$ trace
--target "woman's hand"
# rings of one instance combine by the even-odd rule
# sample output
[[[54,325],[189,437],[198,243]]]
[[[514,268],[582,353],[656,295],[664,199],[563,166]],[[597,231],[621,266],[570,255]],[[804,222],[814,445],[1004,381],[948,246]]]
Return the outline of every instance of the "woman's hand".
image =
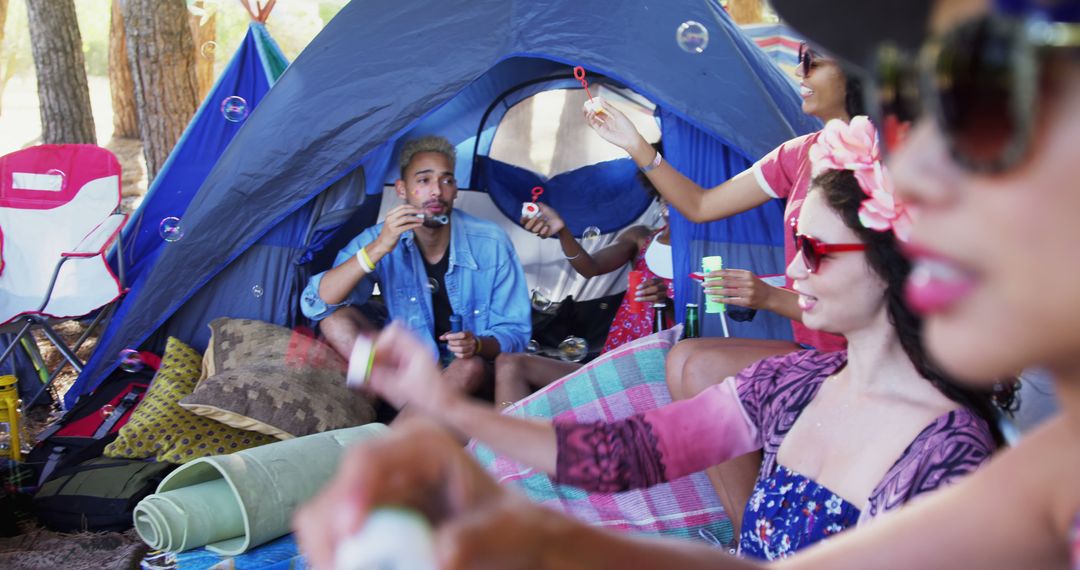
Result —
[[[667,284],[662,278],[656,277],[639,283],[635,292],[635,301],[649,304],[660,303],[665,303],[670,305],[670,301],[667,295]]]
[[[584,116],[588,125],[594,129],[603,139],[629,152],[635,144],[647,144],[634,125],[624,114],[604,99],[597,97],[593,105],[586,104],[583,108]]]
[[[444,380],[434,357],[427,346],[406,328],[396,323],[391,323],[377,338],[374,345],[375,356],[366,386],[399,409],[408,404],[413,405],[437,418],[440,411],[446,409],[449,401],[458,394]]]
[[[347,451],[335,476],[319,494],[295,513],[293,524],[301,550],[316,569],[334,568],[334,556],[339,544],[353,535],[371,511],[381,506],[401,506],[421,512],[439,528],[437,541],[440,559],[453,564],[440,564],[440,568],[467,568],[472,561],[507,562],[488,567],[526,567],[509,564],[515,555],[524,554],[530,536],[534,542],[542,540],[533,529],[535,523],[527,513],[540,508],[500,487],[448,434],[426,421],[413,419],[396,426],[389,434],[355,445]],[[480,537],[486,533],[489,540],[499,544],[483,545]],[[514,544],[500,543],[512,537]]]
[[[746,307],[754,309],[769,309],[769,305],[773,292],[776,288],[764,282],[750,271],[735,269],[726,269],[706,273],[703,285],[706,295],[716,302]]]
[[[542,238],[546,238],[556,234],[565,227],[565,222],[554,208],[544,203],[538,203],[540,213],[536,216],[532,218],[527,218],[523,217],[521,220],[522,227],[526,230],[537,235]]]

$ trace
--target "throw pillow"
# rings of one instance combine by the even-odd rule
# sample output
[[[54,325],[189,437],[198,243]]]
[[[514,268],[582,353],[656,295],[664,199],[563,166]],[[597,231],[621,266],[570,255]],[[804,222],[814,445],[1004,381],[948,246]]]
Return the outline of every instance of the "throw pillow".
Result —
[[[255,431],[281,439],[287,439],[369,423],[375,419],[374,408],[365,397],[347,389],[345,382],[346,361],[326,344],[312,337],[274,324],[248,319],[219,318],[209,323],[212,335],[204,368],[209,374],[180,405],[193,412],[235,427]]]
[[[277,440],[263,434],[231,427],[188,411],[179,406],[179,401],[191,393],[200,374],[201,355],[176,338],[169,337],[162,363],[144,399],[134,411],[128,422],[119,431],[117,439],[107,446],[104,453],[107,457],[139,459],[153,457],[159,461],[183,463],[205,456],[225,454],[262,445]]]

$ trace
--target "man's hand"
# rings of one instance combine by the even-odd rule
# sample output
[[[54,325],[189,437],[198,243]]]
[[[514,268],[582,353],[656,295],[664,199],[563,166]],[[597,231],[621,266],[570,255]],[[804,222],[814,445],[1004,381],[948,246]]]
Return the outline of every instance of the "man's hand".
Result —
[[[666,303],[670,306],[669,299],[667,295],[667,283],[662,279],[657,277],[641,282],[637,287],[635,294],[635,301],[646,303],[650,305],[654,303]]]
[[[536,216],[532,218],[522,217],[521,222],[524,229],[537,235],[542,238],[546,238],[556,234],[565,227],[565,222],[554,208],[544,203],[538,203],[540,213]]]
[[[742,306],[754,309],[769,309],[770,299],[775,288],[764,282],[750,271],[735,269],[726,269],[706,273],[703,285],[706,295],[715,301],[727,304]]]
[[[422,216],[423,212],[419,209],[409,204],[402,204],[390,210],[387,215],[379,235],[376,239],[374,245],[383,256],[394,249],[404,232],[417,228],[423,225],[424,220]]]
[[[397,323],[391,323],[377,338],[374,345],[375,355],[367,384],[370,389],[399,409],[409,403],[428,413],[434,413],[446,407],[456,393],[443,379],[437,363],[425,345],[409,330]]]
[[[477,337],[470,331],[462,331],[464,332],[447,333],[438,338],[440,340],[446,342],[449,350],[458,358],[463,359],[470,358],[477,355],[478,351]]]

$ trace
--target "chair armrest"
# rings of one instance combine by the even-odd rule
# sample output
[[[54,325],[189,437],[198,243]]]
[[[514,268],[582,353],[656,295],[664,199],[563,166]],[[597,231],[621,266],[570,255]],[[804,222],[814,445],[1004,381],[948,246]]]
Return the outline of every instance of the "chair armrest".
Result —
[[[117,213],[109,216],[86,235],[72,251],[61,253],[61,257],[90,257],[101,255],[118,236],[121,228],[128,218],[128,214],[121,214]]]

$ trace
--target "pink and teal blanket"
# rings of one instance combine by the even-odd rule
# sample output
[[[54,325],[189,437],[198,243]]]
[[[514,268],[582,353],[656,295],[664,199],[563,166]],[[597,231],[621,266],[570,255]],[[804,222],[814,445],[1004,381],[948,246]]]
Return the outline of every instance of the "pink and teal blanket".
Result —
[[[495,454],[491,449],[474,441],[469,447],[476,459],[502,483],[516,487],[534,501],[570,515],[589,524],[618,531],[673,536],[730,543],[733,538],[732,525],[707,477],[700,473],[651,488],[614,494],[589,494],[577,488],[554,484],[547,475]],[[679,332],[674,329],[635,341],[603,355],[583,368],[506,409],[504,413],[512,416],[549,418],[559,421],[613,421],[669,403],[671,399],[664,377],[664,360]]]

